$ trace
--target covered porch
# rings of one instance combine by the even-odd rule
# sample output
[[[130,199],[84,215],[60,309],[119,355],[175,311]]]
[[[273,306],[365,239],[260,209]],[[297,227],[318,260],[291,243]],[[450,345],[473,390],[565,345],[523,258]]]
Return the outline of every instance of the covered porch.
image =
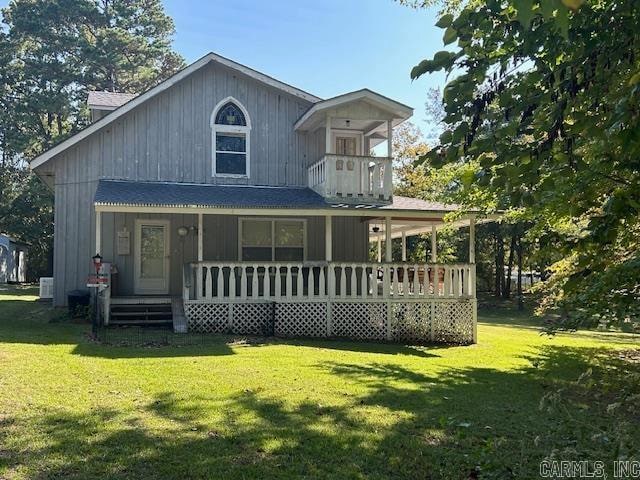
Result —
[[[469,256],[464,263],[439,264],[433,247],[430,261],[410,262],[393,256],[392,239],[429,232],[434,246],[437,232],[444,224],[444,216],[452,210],[424,203],[407,205],[400,196],[390,205],[331,205],[306,188],[303,192],[280,191],[286,198],[276,199],[272,188],[267,189],[271,199],[255,198],[266,193],[255,187],[188,186],[191,194],[208,198],[215,206],[203,203],[179,204],[161,196],[175,197],[175,191],[168,195],[166,186],[149,193],[155,203],[140,201],[140,187],[127,182],[111,182],[101,192],[119,190],[118,201],[96,201],[96,250],[120,269],[120,283],[134,285],[133,290],[105,291],[104,308],[105,321],[109,323],[111,299],[121,296],[145,298],[165,294],[178,306],[173,316],[183,316],[188,331],[302,337],[337,337],[422,343],[426,342],[471,343],[476,342],[476,318],[474,240],[470,241]],[[117,219],[123,216],[138,227],[131,233],[135,266],[124,267],[129,258],[118,255]],[[162,290],[135,290],[136,278],[127,280],[125,276],[139,276],[145,268],[158,277],[146,280],[167,283]],[[469,214],[457,223],[469,227],[470,236],[474,234],[475,217]],[[268,207],[257,207],[235,197],[239,188],[243,196]],[[378,245],[378,258],[369,258],[369,245]],[[150,225],[150,237],[145,240],[141,226]],[[122,198],[135,191],[138,200]],[[104,229],[106,217],[115,226]],[[145,241],[151,241],[152,246],[145,252]]]

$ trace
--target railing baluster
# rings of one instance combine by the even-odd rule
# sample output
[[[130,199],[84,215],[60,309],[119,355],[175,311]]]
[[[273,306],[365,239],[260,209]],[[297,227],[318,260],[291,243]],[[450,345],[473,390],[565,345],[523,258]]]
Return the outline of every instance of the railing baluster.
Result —
[[[356,265],[352,263],[351,268],[350,289],[350,295],[353,299],[357,297],[357,278]]]
[[[340,296],[342,297],[346,297],[346,268],[345,264],[341,264],[340,283]]]
[[[304,287],[303,274],[302,268],[299,264],[297,267],[297,274],[296,281],[297,279],[296,292],[296,297],[298,298],[302,298],[304,293],[303,290]]]
[[[378,279],[379,265],[377,266],[372,266],[371,269],[371,293],[374,298],[378,298],[378,290],[379,286]]]
[[[220,298],[224,297],[224,286],[223,267],[219,265],[216,283],[216,296]]]
[[[293,292],[292,285],[292,267],[288,265],[285,266],[286,272],[286,296],[289,300],[292,296],[292,290]]]
[[[315,273],[314,268],[316,267],[310,266],[308,269],[308,277],[307,296],[312,299],[315,295]]]
[[[451,267],[449,266],[444,266],[443,268],[445,273],[444,278],[444,296],[450,296],[451,294]]]
[[[325,267],[320,265],[319,269],[318,284],[318,296],[321,297],[325,297],[326,295],[326,280],[324,270],[325,272]]]
[[[423,296],[427,297],[429,294],[429,271],[429,266],[425,264],[423,267],[423,277],[422,286]]]
[[[364,264],[361,267],[361,276],[360,280],[361,286],[361,294],[362,298],[367,298],[369,293],[368,290],[368,279],[367,266],[368,265]]]
[[[409,269],[407,265],[408,264],[403,264],[402,267],[403,271],[402,292],[402,296],[406,298],[409,296]]]
[[[252,278],[251,297],[254,298],[258,298],[259,289],[258,288],[259,283],[258,282],[258,270],[257,265],[252,265]]]
[[[278,300],[282,297],[282,285],[281,270],[281,266],[280,264],[276,264],[275,269],[275,299]]]
[[[270,269],[269,265],[264,267],[263,289],[263,297],[268,300],[271,296],[270,291]]]
[[[248,287],[248,280],[246,268],[246,265],[241,265],[240,268],[240,277],[241,295],[241,299],[246,299],[247,297],[248,291],[247,293]]]
[[[206,272],[205,289],[205,293],[204,298],[208,300],[212,298],[212,284],[213,268],[215,267],[205,267]]]
[[[231,266],[230,264],[229,279],[229,296],[231,299],[235,299],[236,295],[236,267],[232,264]]]

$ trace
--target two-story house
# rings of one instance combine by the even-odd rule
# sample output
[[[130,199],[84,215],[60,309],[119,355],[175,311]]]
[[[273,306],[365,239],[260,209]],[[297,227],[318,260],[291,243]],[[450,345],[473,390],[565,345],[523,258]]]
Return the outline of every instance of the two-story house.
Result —
[[[476,313],[473,239],[467,263],[444,265],[436,263],[436,232],[443,224],[443,217],[457,208],[393,195],[391,136],[395,127],[412,116],[412,108],[365,88],[325,100],[223,57],[210,53],[150,90],[137,96],[92,91],[89,98],[93,124],[31,161],[31,169],[55,191],[54,305],[65,305],[67,292],[84,286],[96,252],[112,265],[112,281],[102,296],[106,323],[160,320],[173,303],[173,317],[185,317],[189,331],[261,333],[269,321],[277,335],[332,336],[374,339],[474,342]],[[417,264],[406,264],[406,236],[431,233],[431,259]],[[462,215],[457,223],[474,233],[474,215]],[[401,237],[404,258],[393,258],[392,241]],[[371,156],[372,148],[386,142],[386,156]],[[377,259],[370,260],[370,245],[377,246]]]

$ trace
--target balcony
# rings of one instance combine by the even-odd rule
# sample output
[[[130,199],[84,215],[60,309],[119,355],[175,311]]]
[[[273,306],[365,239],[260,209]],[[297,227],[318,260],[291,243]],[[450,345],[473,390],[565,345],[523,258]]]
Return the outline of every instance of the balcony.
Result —
[[[387,204],[392,202],[392,162],[390,157],[355,156],[332,154],[325,154],[322,158],[308,168],[308,186],[331,202],[350,203],[366,203]]]

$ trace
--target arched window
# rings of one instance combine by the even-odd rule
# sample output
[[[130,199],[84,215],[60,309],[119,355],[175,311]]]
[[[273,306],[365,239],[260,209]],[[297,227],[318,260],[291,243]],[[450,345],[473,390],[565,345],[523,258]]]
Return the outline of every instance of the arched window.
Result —
[[[213,161],[212,171],[214,176],[249,177],[250,120],[246,109],[235,99],[229,97],[218,103],[211,116]]]

